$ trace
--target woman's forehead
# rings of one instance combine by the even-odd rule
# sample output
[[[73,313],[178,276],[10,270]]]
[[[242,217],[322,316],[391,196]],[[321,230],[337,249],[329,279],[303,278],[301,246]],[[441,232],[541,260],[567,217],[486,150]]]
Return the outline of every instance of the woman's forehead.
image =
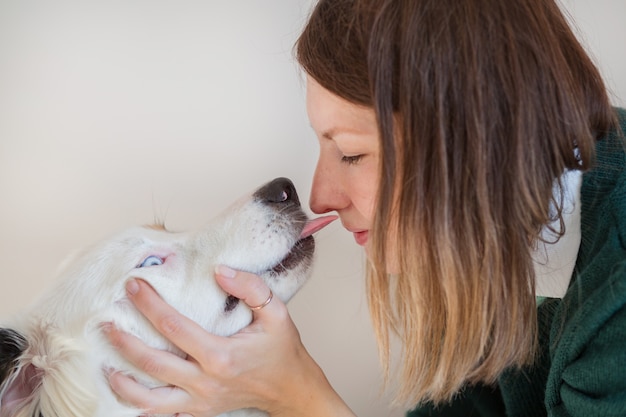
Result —
[[[367,134],[377,131],[376,117],[372,108],[352,103],[342,98],[321,86],[316,80],[311,77],[307,77],[307,110],[311,125],[316,132],[322,136],[333,136],[339,133],[362,134]]]

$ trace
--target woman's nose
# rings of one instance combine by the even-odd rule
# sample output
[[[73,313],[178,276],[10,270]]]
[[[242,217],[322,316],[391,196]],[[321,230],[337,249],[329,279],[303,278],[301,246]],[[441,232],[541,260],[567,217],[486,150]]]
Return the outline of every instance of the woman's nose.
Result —
[[[321,214],[333,211],[341,210],[349,205],[349,199],[344,191],[340,176],[320,160],[317,166],[314,174],[309,202],[310,207],[313,212],[317,214]]]

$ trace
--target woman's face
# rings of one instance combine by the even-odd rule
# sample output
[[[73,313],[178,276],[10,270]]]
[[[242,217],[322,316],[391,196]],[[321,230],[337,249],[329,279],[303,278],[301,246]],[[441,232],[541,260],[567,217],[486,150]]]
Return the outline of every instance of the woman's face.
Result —
[[[355,240],[359,245],[366,246],[372,224],[378,182],[379,140],[376,119],[373,109],[353,104],[328,91],[312,78],[307,77],[307,112],[312,127],[319,141],[320,153],[313,180],[310,201],[311,210],[317,214],[334,211],[338,213],[344,228],[353,233]]]

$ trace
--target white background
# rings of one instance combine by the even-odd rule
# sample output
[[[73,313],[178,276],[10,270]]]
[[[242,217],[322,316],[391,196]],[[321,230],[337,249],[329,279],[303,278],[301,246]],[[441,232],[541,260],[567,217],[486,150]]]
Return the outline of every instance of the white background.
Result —
[[[126,227],[163,218],[171,230],[186,230],[199,227],[239,196],[277,176],[291,177],[306,205],[318,147],[305,115],[303,82],[292,58],[292,46],[310,9],[310,0],[153,1],[0,0],[0,266],[0,320],[19,311],[53,283],[56,266],[69,252]],[[337,222],[318,234],[318,261],[313,278],[289,305],[307,348],[325,370],[330,381],[358,415],[364,417],[399,416],[402,410],[392,409],[380,394],[380,372],[365,300],[362,274],[363,254]],[[601,68],[616,104],[626,106],[626,0],[565,0],[564,4],[578,24],[581,37]]]

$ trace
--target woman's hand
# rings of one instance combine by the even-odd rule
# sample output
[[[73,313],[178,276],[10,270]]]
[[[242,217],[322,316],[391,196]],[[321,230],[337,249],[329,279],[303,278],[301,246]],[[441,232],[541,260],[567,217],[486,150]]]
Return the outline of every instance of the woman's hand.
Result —
[[[334,391],[319,368],[302,345],[298,332],[289,315],[285,305],[276,297],[261,309],[254,311],[253,323],[231,337],[220,337],[211,334],[164,302],[148,284],[140,280],[130,280],[127,285],[128,297],[160,333],[188,355],[186,359],[147,346],[135,337],[112,328],[108,329],[109,339],[122,355],[141,370],[172,386],[149,389],[120,373],[112,373],[109,379],[113,390],[124,400],[151,413],[189,415],[196,417],[213,416],[236,409],[252,407],[264,410],[275,416],[354,415]],[[258,276],[220,267],[215,279],[224,290],[251,306],[261,305],[268,299],[269,289]]]

